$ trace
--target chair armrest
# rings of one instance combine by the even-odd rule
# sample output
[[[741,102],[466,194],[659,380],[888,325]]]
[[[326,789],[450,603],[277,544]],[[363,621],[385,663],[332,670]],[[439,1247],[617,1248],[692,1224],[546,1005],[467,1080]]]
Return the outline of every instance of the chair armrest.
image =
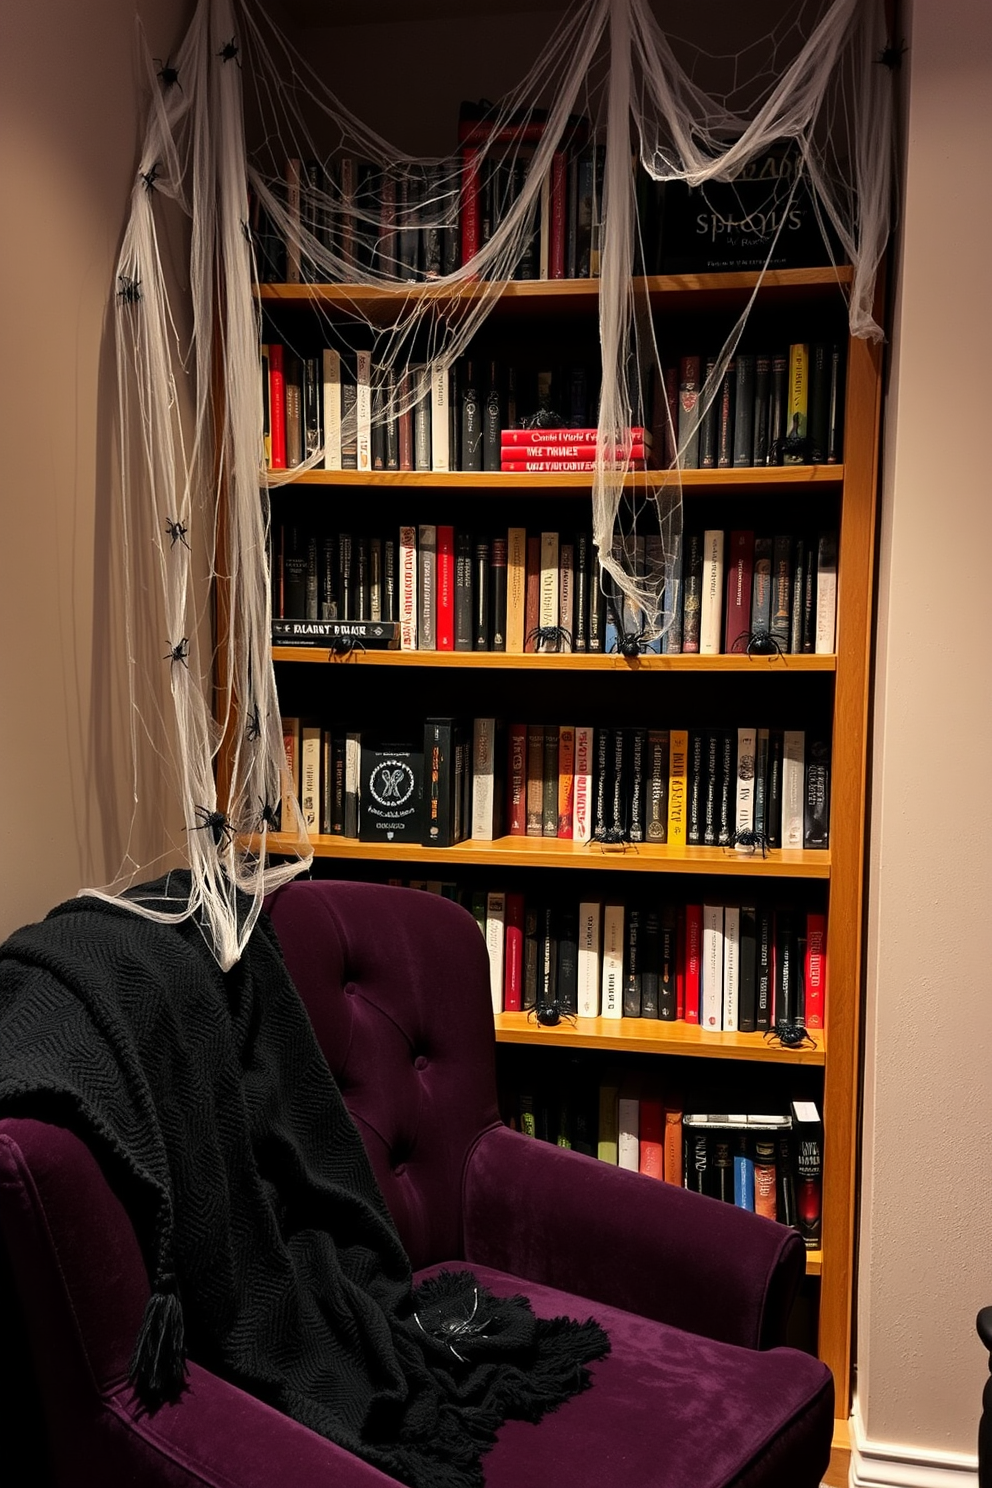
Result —
[[[188,1387],[174,1405],[166,1405],[150,1416],[135,1406],[130,1388],[123,1387],[107,1402],[118,1423],[118,1431],[107,1438],[106,1476],[101,1479],[107,1486],[141,1481],[143,1485],[189,1483],[191,1488],[237,1484],[239,1488],[323,1488],[396,1488],[395,1480],[359,1458],[246,1393],[191,1363]]]
[[[473,1150],[465,1171],[463,1216],[465,1259],[578,1294],[711,1338],[753,1348],[768,1348],[782,1343],[791,1305],[805,1270],[805,1250],[799,1235],[785,1226],[675,1186],[497,1126],[484,1133]]]

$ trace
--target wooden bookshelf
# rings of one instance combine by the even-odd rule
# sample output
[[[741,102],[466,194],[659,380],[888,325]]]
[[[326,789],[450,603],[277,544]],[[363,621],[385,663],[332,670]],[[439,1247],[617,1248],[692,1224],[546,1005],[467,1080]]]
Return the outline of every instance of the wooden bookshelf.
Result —
[[[497,1042],[533,1044],[566,1048],[590,1048],[617,1053],[668,1054],[751,1061],[766,1063],[823,1066],[825,1059],[825,1039],[821,1030],[808,1034],[811,1044],[797,1049],[788,1048],[760,1033],[709,1032],[697,1025],[646,1018],[574,1018],[552,1027],[539,1025],[528,1013],[502,1013],[494,1015]]]
[[[401,488],[479,492],[488,491],[500,496],[515,488],[548,495],[587,492],[591,489],[591,475],[581,472],[556,473],[388,471],[325,470],[318,468],[291,474],[293,484],[344,487]],[[844,466],[837,464],[702,470],[683,470],[680,483],[686,491],[727,489],[752,499],[764,490],[772,492],[784,487],[843,486]],[[671,471],[647,470],[626,473],[624,487],[630,490],[662,489],[674,483]]]
[[[360,649],[339,653],[325,647],[273,646],[273,661],[304,664],[473,669],[477,670],[572,671],[600,674],[616,672],[727,673],[776,674],[783,677],[801,672],[833,672],[836,667],[836,657],[824,655],[732,655],[696,656],[643,654],[633,659],[619,655],[535,654],[412,651]]]

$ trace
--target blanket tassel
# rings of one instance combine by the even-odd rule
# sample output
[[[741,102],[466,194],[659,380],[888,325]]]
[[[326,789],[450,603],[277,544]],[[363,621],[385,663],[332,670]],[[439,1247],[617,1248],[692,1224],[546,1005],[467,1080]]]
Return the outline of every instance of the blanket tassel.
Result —
[[[183,1312],[180,1300],[174,1291],[162,1292],[154,1291],[148,1301],[130,1365],[129,1376],[143,1402],[151,1409],[170,1399],[175,1399],[183,1387],[186,1377]]]

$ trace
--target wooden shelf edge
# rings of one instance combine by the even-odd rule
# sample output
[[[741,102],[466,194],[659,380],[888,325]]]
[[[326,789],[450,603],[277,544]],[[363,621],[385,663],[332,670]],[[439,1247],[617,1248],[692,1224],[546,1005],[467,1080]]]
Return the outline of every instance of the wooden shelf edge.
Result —
[[[783,676],[800,672],[834,672],[837,659],[832,655],[812,655],[786,654],[771,656],[721,655],[659,655],[649,652],[633,660],[616,654],[537,654],[533,653],[405,651],[394,649],[357,650],[343,654],[318,646],[294,646],[273,645],[272,660],[281,663],[469,668],[507,670],[572,670],[594,672],[691,672],[720,673],[732,672],[771,673]]]
[[[542,473],[489,472],[373,471],[311,469],[298,472],[277,472],[279,480],[270,484],[270,492],[292,485],[428,488],[451,490],[489,490],[503,494],[511,488],[532,489],[543,493],[589,491],[592,483],[591,472]],[[689,469],[681,471],[681,487],[691,493],[698,489],[745,491],[750,496],[766,488],[843,485],[845,468],[841,465],[797,465],[789,466],[744,467],[733,469]],[[659,489],[677,484],[671,471],[651,470],[627,473],[624,478],[625,489]],[[261,472],[260,477],[263,484],[273,472]]]
[[[511,867],[572,868],[613,871],[639,871],[726,876],[820,879],[830,878],[830,851],[769,850],[767,857],[740,853],[728,848],[692,847],[678,853],[663,846],[635,845],[620,851],[602,849],[596,844],[577,844],[553,838],[504,837],[491,842],[466,841],[450,848],[433,848],[422,845],[369,842],[319,834],[310,839],[315,857],[404,863],[489,865],[500,870]],[[266,836],[265,850],[273,855],[296,854],[296,838],[272,832]],[[259,837],[250,840],[251,850],[262,850]]]
[[[540,1025],[525,1012],[503,1012],[494,1015],[497,1042],[570,1048],[593,1048],[601,1051],[618,1053],[669,1054],[781,1064],[823,1065],[825,1061],[825,1037],[822,1031],[810,1032],[815,1046],[790,1050],[768,1040],[763,1033],[709,1032],[697,1025],[646,1018],[579,1018],[550,1027]]]

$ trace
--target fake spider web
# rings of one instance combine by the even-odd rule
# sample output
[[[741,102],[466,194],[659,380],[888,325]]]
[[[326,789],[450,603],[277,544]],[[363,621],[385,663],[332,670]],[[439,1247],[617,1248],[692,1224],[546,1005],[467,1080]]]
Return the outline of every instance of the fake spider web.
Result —
[[[589,245],[598,260],[599,356],[596,457],[590,480],[591,525],[604,583],[647,638],[665,635],[678,609],[682,457],[719,388],[748,320],[761,280],[709,366],[692,419],[677,428],[666,402],[658,426],[656,389],[674,352],[642,286],[650,248],[640,237],[638,195],[645,182],[699,188],[734,183],[772,150],[788,148],[793,166],[787,196],[774,198],[781,224],[765,247],[767,265],[796,192],[807,191],[823,228],[826,255],[853,266],[847,311],[853,335],[880,338],[872,312],[875,275],[888,236],[891,189],[891,75],[879,61],[887,42],[881,2],[818,0],[789,6],[773,29],[721,57],[670,39],[646,0],[577,0],[516,87],[496,102],[480,105],[469,152],[416,159],[355,117],[253,0],[201,0],[175,58],[143,58],[150,103],[115,282],[120,429],[133,747],[142,728],[167,762],[182,831],[170,835],[189,863],[194,891],[183,912],[199,915],[223,968],[237,961],[266,893],[310,865],[312,850],[287,771],[271,652],[269,489],[326,459],[320,443],[292,471],[266,471],[260,361],[263,325],[253,287],[273,272],[268,249],[279,244],[285,278],[357,287],[349,322],[325,317],[325,344],[368,348],[378,376],[375,418],[385,421],[411,409],[422,390],[405,371],[411,362],[432,374],[455,366],[482,337],[505,287],[538,255],[541,204],[559,160],[580,145],[598,149],[602,172]],[[447,257],[469,171],[488,178],[502,205],[463,263]],[[141,689],[142,669],[159,645],[141,634],[150,583],[157,587],[172,716],[167,719]],[[189,221],[188,283],[178,303],[163,261],[159,217],[172,203]],[[647,477],[628,457],[630,428],[651,423],[676,457],[667,475]],[[380,197],[365,203],[339,162],[363,160],[397,203],[384,231]],[[388,328],[368,310],[368,290],[394,291]],[[281,802],[280,862],[269,862],[266,846]],[[125,902],[141,913],[169,918],[176,905]],[[634,559],[645,532],[654,540],[646,573]],[[99,893],[116,897],[135,874],[127,870]],[[403,247],[417,231],[420,257],[412,269]],[[539,406],[523,411],[536,425],[557,413]],[[212,640],[213,585],[219,600],[218,640]]]

